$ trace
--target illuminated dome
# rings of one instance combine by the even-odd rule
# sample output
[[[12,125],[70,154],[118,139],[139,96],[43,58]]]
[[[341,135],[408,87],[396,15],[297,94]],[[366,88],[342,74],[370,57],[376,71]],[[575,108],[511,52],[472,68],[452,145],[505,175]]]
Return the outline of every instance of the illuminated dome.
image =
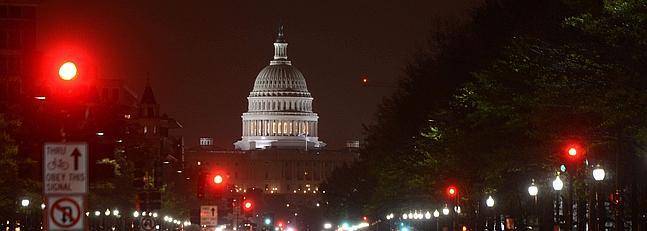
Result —
[[[271,64],[260,71],[255,81],[254,87],[251,93],[253,95],[257,94],[261,95],[267,92],[302,92],[306,93],[308,92],[305,79],[302,73],[298,69],[291,65],[287,64]]]
[[[270,64],[261,70],[257,76],[253,88],[248,97],[248,111],[242,115],[243,129],[242,139],[234,143],[236,149],[247,150],[273,148],[302,149],[307,150],[323,148],[326,144],[318,139],[318,115],[312,111],[312,105],[313,99],[307,88],[306,81],[303,75],[287,58],[287,43],[284,38],[283,28],[281,27],[274,45],[275,50],[273,59]]]

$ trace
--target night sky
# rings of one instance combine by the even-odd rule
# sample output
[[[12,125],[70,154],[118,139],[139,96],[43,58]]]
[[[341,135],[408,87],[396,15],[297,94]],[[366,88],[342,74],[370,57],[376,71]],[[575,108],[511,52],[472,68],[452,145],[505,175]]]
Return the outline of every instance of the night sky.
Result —
[[[314,109],[319,115],[319,137],[332,148],[341,147],[347,140],[358,139],[363,135],[362,124],[372,124],[379,102],[392,92],[392,88],[365,88],[360,85],[360,76],[367,75],[372,83],[383,85],[395,85],[396,80],[404,75],[403,70],[417,48],[424,43],[435,20],[446,18],[466,18],[470,9],[479,3],[474,0],[382,1],[117,1],[56,0],[42,2],[39,8],[39,49],[43,51],[63,45],[78,47],[93,59],[100,76],[126,79],[129,88],[140,95],[148,76],[162,112],[180,121],[185,128],[175,134],[185,135],[187,147],[197,145],[199,137],[214,137],[217,145],[224,148],[233,148],[233,144],[241,135],[241,113],[246,111],[248,95],[258,72],[268,64],[273,55],[273,44],[279,22],[285,25],[289,60],[305,75],[308,87],[314,98]]]

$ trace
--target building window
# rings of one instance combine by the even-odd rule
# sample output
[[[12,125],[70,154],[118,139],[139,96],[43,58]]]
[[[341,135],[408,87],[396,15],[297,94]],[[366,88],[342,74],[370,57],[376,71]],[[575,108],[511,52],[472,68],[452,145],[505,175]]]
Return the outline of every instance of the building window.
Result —
[[[199,139],[199,142],[201,146],[209,146],[213,145],[213,138],[205,137],[203,137]]]

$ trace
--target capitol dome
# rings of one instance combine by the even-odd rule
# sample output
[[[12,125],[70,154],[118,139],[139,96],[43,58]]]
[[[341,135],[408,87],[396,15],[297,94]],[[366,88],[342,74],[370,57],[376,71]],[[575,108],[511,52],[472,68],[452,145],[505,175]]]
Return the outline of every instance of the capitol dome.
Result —
[[[270,65],[262,69],[255,81],[253,92],[278,91],[287,91],[308,92],[305,79],[302,73],[298,69],[291,65],[283,64],[277,64],[275,65]]]
[[[304,75],[298,69],[292,65],[287,56],[287,44],[284,37],[283,28],[281,27],[274,45],[275,50],[274,57],[267,66],[260,71],[256,78],[253,88],[248,97],[248,111],[242,114],[243,130],[242,139],[233,144],[236,148],[242,150],[264,149],[269,148],[310,149],[316,149],[324,147],[325,143],[318,140],[318,115],[312,111],[312,103],[314,99],[308,91]]]

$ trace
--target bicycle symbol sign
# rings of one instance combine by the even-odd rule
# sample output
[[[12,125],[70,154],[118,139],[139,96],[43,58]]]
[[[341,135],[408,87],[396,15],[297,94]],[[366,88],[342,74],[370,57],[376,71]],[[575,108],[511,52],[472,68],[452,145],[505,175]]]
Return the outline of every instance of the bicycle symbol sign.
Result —
[[[53,160],[48,162],[47,165],[47,169],[52,170],[60,169],[61,170],[67,170],[69,167],[69,163],[61,159],[54,158]]]
[[[46,143],[44,147],[43,170],[43,186],[45,194],[83,194],[87,193],[88,182],[87,175],[88,159],[87,144],[83,143]]]
[[[64,197],[49,197],[48,201],[50,205],[48,207],[49,212],[48,215],[50,220],[49,225],[50,230],[77,230],[83,229],[83,223],[81,218],[83,213],[82,208],[82,196],[72,196],[68,197],[62,196]]]

